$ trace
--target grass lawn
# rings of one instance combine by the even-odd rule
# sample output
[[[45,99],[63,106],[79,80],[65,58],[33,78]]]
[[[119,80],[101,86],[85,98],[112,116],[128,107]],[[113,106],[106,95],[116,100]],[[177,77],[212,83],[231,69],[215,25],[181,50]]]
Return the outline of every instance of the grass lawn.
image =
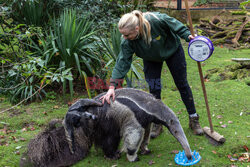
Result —
[[[226,80],[220,81],[219,76],[215,74],[210,77],[205,84],[214,127],[215,131],[221,134],[226,138],[226,142],[221,146],[214,146],[210,144],[207,138],[203,136],[194,136],[188,128],[188,115],[174,84],[171,76],[166,67],[164,66],[162,78],[162,83],[164,88],[162,92],[162,100],[167,105],[177,114],[188,139],[191,149],[199,152],[203,159],[195,166],[219,166],[217,167],[234,165],[244,167],[249,166],[249,163],[241,161],[232,162],[228,157],[228,154],[235,158],[240,157],[242,153],[247,152],[246,147],[250,148],[249,140],[250,134],[250,125],[249,121],[250,107],[250,87],[246,84],[250,81],[249,77],[241,80]],[[29,105],[20,106],[13,110],[0,114],[0,167],[11,166],[9,167],[19,166],[19,161],[22,153],[25,151],[28,141],[43,129],[49,120],[53,118],[63,118],[67,110],[67,98],[59,97],[58,100],[48,100],[41,102],[36,102]],[[140,161],[133,163],[128,162],[123,152],[121,159],[113,161],[104,159],[102,151],[93,149],[87,158],[74,165],[76,167],[86,166],[89,167],[139,167],[153,166],[158,167],[171,166],[175,166],[174,158],[176,150],[182,150],[181,146],[173,136],[169,133],[167,129],[164,129],[164,133],[155,139],[151,140],[149,147],[153,152],[149,155],[139,155]],[[197,111],[200,116],[200,122],[202,127],[209,126],[201,85],[198,72],[197,63],[186,55],[188,72],[188,79],[192,89]],[[234,51],[223,48],[216,47],[212,56],[202,64],[203,73],[206,74],[209,69],[219,68],[224,69],[227,65],[238,64],[231,61],[231,58],[240,57],[250,58],[250,50],[240,50]],[[11,106],[5,97],[0,97],[0,112]],[[87,97],[82,95],[81,98]]]

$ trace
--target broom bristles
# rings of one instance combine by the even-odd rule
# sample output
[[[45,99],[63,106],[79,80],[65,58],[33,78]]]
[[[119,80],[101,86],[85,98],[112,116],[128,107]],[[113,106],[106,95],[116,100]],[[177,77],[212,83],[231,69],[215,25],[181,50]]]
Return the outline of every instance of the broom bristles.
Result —
[[[206,134],[215,140],[220,143],[223,143],[227,140],[223,137],[225,136],[223,136],[218,133],[214,131],[212,132],[210,128],[208,127],[204,127],[203,129]]]

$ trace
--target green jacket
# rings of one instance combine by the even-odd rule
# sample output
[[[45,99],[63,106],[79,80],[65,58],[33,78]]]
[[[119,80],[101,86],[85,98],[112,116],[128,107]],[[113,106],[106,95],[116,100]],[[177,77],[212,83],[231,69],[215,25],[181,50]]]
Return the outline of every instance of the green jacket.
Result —
[[[129,70],[132,62],[132,57],[134,53],[139,57],[145,60],[152,61],[161,62],[165,60],[171,56],[175,53],[180,44],[179,36],[184,39],[188,42],[189,41],[188,36],[191,34],[187,27],[185,26],[179,21],[165,14],[158,13],[154,13],[158,18],[158,19],[151,15],[147,15],[147,19],[150,23],[151,27],[151,32],[152,40],[150,45],[147,45],[143,39],[139,38],[135,40],[127,40],[123,39],[121,43],[121,50],[119,54],[114,68],[112,74],[112,79],[123,79]]]

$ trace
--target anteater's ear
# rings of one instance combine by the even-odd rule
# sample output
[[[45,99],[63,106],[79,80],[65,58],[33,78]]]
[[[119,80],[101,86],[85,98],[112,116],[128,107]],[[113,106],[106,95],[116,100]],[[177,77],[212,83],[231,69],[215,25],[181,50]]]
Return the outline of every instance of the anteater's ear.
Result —
[[[100,106],[104,105],[100,102],[96,101],[92,99],[81,99],[79,100],[71,106],[70,106],[68,111],[76,110],[80,111],[82,108],[86,108],[92,106]]]

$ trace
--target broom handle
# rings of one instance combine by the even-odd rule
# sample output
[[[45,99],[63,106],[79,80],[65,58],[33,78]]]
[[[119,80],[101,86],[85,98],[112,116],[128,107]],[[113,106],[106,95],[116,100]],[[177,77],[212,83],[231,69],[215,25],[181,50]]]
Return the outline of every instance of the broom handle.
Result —
[[[200,76],[201,83],[203,91],[205,101],[206,105],[207,113],[210,126],[210,129],[212,133],[214,132],[213,129],[212,121],[209,107],[208,102],[206,90],[204,82],[204,80],[203,76],[200,62],[197,62],[198,67]]]
[[[204,81],[202,70],[200,62],[197,61],[198,68],[201,82],[202,87],[205,101],[207,112],[209,122],[210,126],[211,133],[212,131],[213,133],[213,128],[211,116],[209,107],[208,103],[206,90],[205,86]],[[184,0],[185,2],[186,10],[190,28],[190,33],[191,31],[192,36],[195,36],[194,30],[193,28],[191,16],[188,4],[188,0]]]

